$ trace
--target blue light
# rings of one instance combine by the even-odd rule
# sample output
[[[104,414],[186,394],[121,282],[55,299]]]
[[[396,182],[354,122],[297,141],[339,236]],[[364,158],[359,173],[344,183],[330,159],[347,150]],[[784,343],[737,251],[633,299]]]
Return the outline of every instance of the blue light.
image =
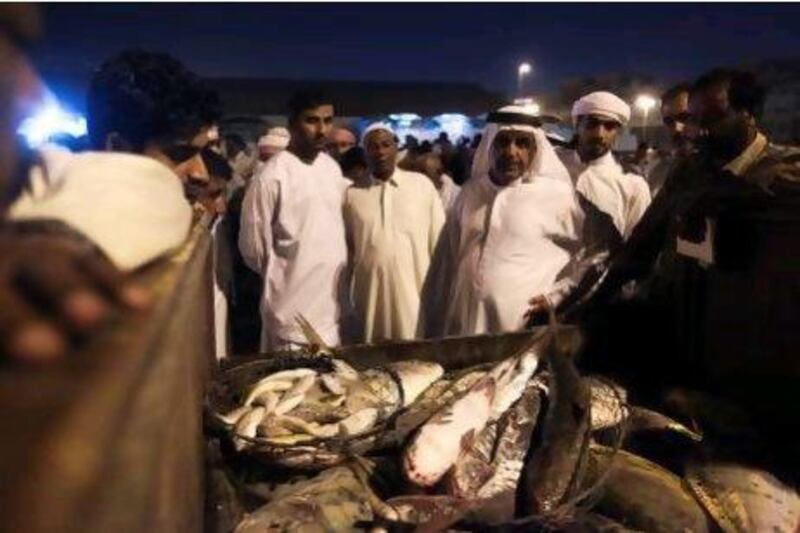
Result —
[[[69,112],[62,107],[53,95],[48,95],[44,104],[31,116],[23,120],[17,132],[24,136],[30,148],[36,148],[47,142],[54,136],[60,134],[67,134],[77,138],[87,134],[87,123],[85,117]]]

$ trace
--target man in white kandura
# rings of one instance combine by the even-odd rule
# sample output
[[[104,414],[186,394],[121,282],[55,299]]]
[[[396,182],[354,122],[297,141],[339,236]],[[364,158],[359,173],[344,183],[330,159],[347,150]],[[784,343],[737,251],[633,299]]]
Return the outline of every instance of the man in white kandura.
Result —
[[[588,201],[591,205],[609,218],[619,239],[627,239],[649,205],[651,200],[649,188],[644,178],[635,174],[625,173],[611,151],[622,128],[630,119],[630,107],[620,98],[609,92],[599,91],[584,96],[575,102],[572,109],[572,117],[576,130],[576,146],[574,150],[560,149],[558,153],[569,172],[582,201]]]
[[[261,349],[267,351],[290,347],[306,340],[297,325],[296,316],[301,315],[310,322],[325,342],[333,346],[341,343],[340,327],[347,313],[347,299],[343,297],[346,279],[347,250],[342,212],[344,193],[349,183],[342,175],[338,165],[324,150],[333,119],[333,105],[322,95],[298,94],[290,102],[289,127],[292,135],[289,147],[271,158],[257,176],[253,178],[243,201],[239,245],[243,258],[249,267],[262,275],[264,282],[261,304],[262,326]]]
[[[412,339],[415,335],[420,305],[420,293],[445,217],[443,207],[436,189],[425,175],[397,168],[398,144],[393,132],[388,126],[378,123],[367,128],[362,136],[370,172],[369,179],[348,189],[345,202],[344,215],[351,260],[353,301],[357,317],[362,327],[360,341]]]
[[[443,231],[423,292],[423,304],[419,326],[424,336],[463,335],[512,331],[523,327],[531,297],[547,293],[561,277],[571,259],[580,246],[582,216],[569,175],[540,128],[539,118],[528,107],[508,106],[488,115],[487,125],[473,163],[471,179],[465,184]]]

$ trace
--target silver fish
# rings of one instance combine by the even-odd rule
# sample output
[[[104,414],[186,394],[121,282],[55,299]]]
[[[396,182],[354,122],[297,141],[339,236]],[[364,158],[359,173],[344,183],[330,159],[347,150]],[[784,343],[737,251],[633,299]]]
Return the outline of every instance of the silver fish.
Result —
[[[404,402],[402,407],[406,407],[413,403],[417,398],[435,382],[441,378],[444,373],[442,366],[437,363],[412,360],[394,362],[388,365],[390,369],[394,371],[400,380],[403,391]]]
[[[478,490],[491,478],[494,473],[492,466],[492,457],[498,434],[498,427],[502,420],[502,416],[500,421],[493,421],[483,428],[470,446],[465,447],[455,464],[447,473],[443,481],[445,492],[449,495],[460,498],[473,498],[477,497]]]
[[[266,410],[262,407],[255,407],[241,417],[236,423],[235,430],[237,437],[253,438],[256,436],[257,428],[264,417]],[[234,438],[234,444],[238,451],[249,445],[248,441],[244,439]]]
[[[455,398],[460,396],[467,392],[486,372],[480,371],[470,371],[454,377],[452,380],[446,379],[440,380],[427,389],[417,401],[397,416],[392,425],[378,436],[376,448],[384,448],[402,443],[410,434],[428,420],[434,414]]]
[[[537,422],[541,406],[541,391],[536,383],[530,383],[520,398],[501,420],[497,442],[491,463],[495,474],[483,484],[476,495],[482,499],[492,498],[502,493],[511,494],[513,499],[524,464],[524,460],[530,446],[531,438]],[[513,517],[513,504],[508,519]]]
[[[687,469],[686,479],[695,495],[725,533],[738,533],[767,531],[777,533],[794,533],[800,530],[800,497],[795,489],[785,485],[767,471],[731,463],[712,463],[710,464],[691,464]]]
[[[500,364],[491,371],[495,376],[497,388],[492,404],[491,420],[495,420],[508,410],[514,402],[518,400],[523,393],[531,377],[538,368],[539,356],[536,350],[530,350],[513,359],[509,365]]]
[[[311,375],[307,375],[299,379],[291,389],[286,392],[274,410],[275,415],[282,415],[287,413],[299,405],[305,400],[307,391],[315,384],[317,377],[315,373]]]
[[[549,404],[542,431],[542,444],[531,455],[525,467],[522,500],[528,505],[527,514],[543,514],[552,512],[577,490],[584,464],[585,450],[589,442],[591,397],[589,389],[578,373],[571,359],[572,355],[565,345],[560,345],[557,333],[547,347],[546,356],[551,375],[549,386]]]
[[[438,482],[457,460],[464,444],[482,430],[489,420],[496,384],[493,376],[489,374],[483,377],[465,394],[442,409],[423,425],[403,454],[403,469],[408,480],[420,486],[430,486]]]
[[[378,410],[374,408],[365,408],[357,412],[342,420],[338,424],[338,434],[342,436],[352,436],[360,434],[366,431],[372,427],[377,423],[379,416]]]
[[[317,532],[350,531],[354,529],[357,522],[374,520],[374,516],[368,495],[369,488],[362,483],[349,467],[337,467],[326,470],[312,479],[277,488],[271,501],[243,519],[235,529],[235,533],[263,533],[267,531],[300,531]]]
[[[247,406],[241,406],[229,412],[224,415],[217,414],[217,418],[227,425],[232,426],[236,424],[241,417],[252,409],[251,407]]]
[[[609,380],[592,376],[583,378],[589,388],[591,396],[591,427],[594,431],[620,425],[629,415],[627,404],[627,390]]]
[[[294,382],[289,379],[272,379],[268,377],[258,382],[250,391],[245,399],[244,404],[246,406],[252,405],[257,398],[266,392],[275,391],[285,391],[290,389],[294,386]]]
[[[645,459],[630,453],[592,444],[589,449],[587,485],[592,486],[605,474],[605,478],[597,493],[598,499],[593,511],[622,522],[627,527],[655,532],[681,532],[690,531],[700,533],[710,530],[708,521],[701,507],[681,479],[667,470]]]

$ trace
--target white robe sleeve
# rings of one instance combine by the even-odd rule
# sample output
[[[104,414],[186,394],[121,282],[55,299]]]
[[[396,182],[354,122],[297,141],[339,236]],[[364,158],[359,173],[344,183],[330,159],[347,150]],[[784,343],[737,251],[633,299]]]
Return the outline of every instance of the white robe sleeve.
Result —
[[[651,203],[652,198],[649,187],[643,178],[636,176],[636,180],[629,201],[627,212],[627,226],[624,238],[627,240]]]
[[[276,168],[272,165],[263,169],[261,173],[253,179],[245,194],[242,205],[239,239],[238,245],[243,258],[247,266],[262,276],[266,276],[266,266],[272,243],[272,222],[278,202],[278,181],[269,178],[267,172]]]
[[[444,208],[437,191],[431,187],[432,191],[430,204],[431,216],[430,215],[431,224],[429,234],[429,250],[432,258],[433,257],[440,234],[445,224],[445,213]]]
[[[459,200],[448,215],[446,221],[440,231],[421,293],[419,318],[417,328],[417,338],[433,338],[443,336],[445,331],[445,322],[452,290],[452,284],[455,278],[461,230],[459,216],[461,202]]]

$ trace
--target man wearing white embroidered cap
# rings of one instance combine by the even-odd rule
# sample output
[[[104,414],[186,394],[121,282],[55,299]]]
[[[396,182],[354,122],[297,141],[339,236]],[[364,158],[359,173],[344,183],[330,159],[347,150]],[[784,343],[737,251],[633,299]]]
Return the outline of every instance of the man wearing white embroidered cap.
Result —
[[[576,150],[559,150],[559,155],[569,171],[577,191],[582,199],[609,219],[613,227],[611,236],[620,242],[628,237],[650,203],[651,197],[646,181],[641,176],[625,173],[611,152],[620,130],[630,120],[630,106],[611,92],[599,91],[588,94],[576,101],[572,109],[572,117],[576,130]]]
[[[423,304],[419,327],[426,337],[506,332],[521,329],[531,296],[548,293],[561,276],[580,246],[581,214],[569,175],[540,128],[539,118],[528,107],[508,106],[489,114],[486,127],[473,163],[471,179],[465,184],[444,228],[423,291]]]
[[[444,211],[437,191],[425,175],[397,168],[398,141],[388,125],[378,123],[367,127],[362,138],[370,173],[368,179],[349,188],[346,194],[344,215],[352,272],[352,291],[355,310],[361,326],[360,340],[366,342],[415,338],[420,304],[420,293],[445,217]]]
[[[258,147],[258,155],[260,162],[265,163],[272,157],[289,146],[290,138],[290,133],[286,128],[280,127],[272,127],[266,134],[259,138],[257,145]]]

